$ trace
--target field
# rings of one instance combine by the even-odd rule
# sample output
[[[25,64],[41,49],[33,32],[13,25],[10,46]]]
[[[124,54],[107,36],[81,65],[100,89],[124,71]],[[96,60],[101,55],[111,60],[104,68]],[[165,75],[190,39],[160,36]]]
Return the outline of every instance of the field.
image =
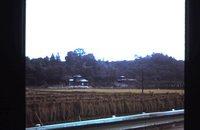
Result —
[[[50,88],[46,89],[26,89],[26,126],[29,127],[39,123],[46,124],[74,121],[79,120],[83,120],[96,118],[109,117],[113,115],[119,116],[120,115],[126,115],[139,113],[144,112],[162,111],[167,110],[183,108],[184,106],[184,90],[155,89],[148,89],[144,91],[144,94],[141,94],[141,89],[71,89],[61,88],[59,89]]]
[[[103,93],[128,93],[126,92],[131,93],[140,93],[142,92],[141,89],[129,89],[125,88],[127,89],[120,88],[116,89],[109,88],[103,89],[105,88],[99,89],[94,88],[88,89],[75,89],[59,88],[51,88],[47,89],[36,89],[40,91],[44,91],[48,92],[46,91],[62,92],[88,92]],[[146,94],[151,93],[175,93],[184,94],[184,90],[182,89],[144,89],[144,93],[148,93]]]

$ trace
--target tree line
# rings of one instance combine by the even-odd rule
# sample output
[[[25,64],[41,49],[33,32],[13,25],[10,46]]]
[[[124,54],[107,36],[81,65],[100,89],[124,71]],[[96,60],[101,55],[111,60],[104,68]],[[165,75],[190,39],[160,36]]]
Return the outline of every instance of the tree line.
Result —
[[[79,74],[85,78],[89,80],[90,85],[96,87],[100,86],[103,87],[107,87],[114,86],[114,83],[119,76],[123,75],[129,78],[135,79],[141,82],[141,73],[142,71],[144,86],[147,87],[176,87],[178,86],[183,87],[184,77],[184,61],[180,60],[176,60],[176,59],[170,56],[159,53],[154,53],[150,55],[143,57],[137,57],[133,60],[125,61],[127,60],[121,61],[108,61],[96,60],[94,55],[91,53],[85,53],[84,49],[78,48],[73,51],[69,51],[65,57],[65,61],[61,61],[60,57],[58,52],[56,55],[52,54],[51,57],[39,58],[35,58],[31,59],[28,57],[26,57],[26,86],[34,86],[36,87],[47,86],[63,84],[67,84],[68,79],[74,75]]]

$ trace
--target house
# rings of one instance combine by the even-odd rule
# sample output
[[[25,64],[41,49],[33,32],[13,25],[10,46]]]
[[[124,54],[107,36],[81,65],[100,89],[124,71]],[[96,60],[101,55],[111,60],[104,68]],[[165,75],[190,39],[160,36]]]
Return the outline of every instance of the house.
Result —
[[[139,87],[139,83],[136,79],[126,78],[125,76],[122,76],[118,77],[116,82],[113,84],[117,87]]]
[[[75,75],[71,78],[69,78],[68,83],[69,86],[75,88],[88,88],[89,83],[87,79],[83,78],[80,74],[76,75]]]

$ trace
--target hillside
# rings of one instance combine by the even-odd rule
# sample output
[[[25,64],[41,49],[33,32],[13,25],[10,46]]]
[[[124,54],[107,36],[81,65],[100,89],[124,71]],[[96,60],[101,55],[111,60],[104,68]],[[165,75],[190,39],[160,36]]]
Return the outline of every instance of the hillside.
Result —
[[[144,57],[137,57],[136,59],[128,61],[108,61],[96,60],[94,54],[86,54],[83,49],[76,49],[76,50],[68,52],[65,58],[65,61],[61,61],[59,55],[49,57],[32,59],[26,57],[26,86],[47,86],[63,84],[66,85],[69,78],[74,75],[79,74],[89,80],[91,86],[96,86],[94,87],[102,86],[106,87],[107,86],[114,86],[114,82],[116,81],[118,77],[122,75],[128,78],[136,79],[140,84],[143,78],[144,86],[149,87],[183,87],[184,77],[184,61],[180,60],[176,60],[175,58],[165,55],[161,53],[153,53],[152,55],[148,55]]]

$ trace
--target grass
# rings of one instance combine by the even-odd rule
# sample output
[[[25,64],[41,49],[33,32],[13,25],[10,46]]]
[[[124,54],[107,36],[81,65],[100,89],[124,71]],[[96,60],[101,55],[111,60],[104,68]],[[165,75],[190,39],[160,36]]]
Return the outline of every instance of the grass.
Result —
[[[183,108],[184,104],[184,90],[172,90],[166,89],[162,90],[154,89],[149,89],[144,91],[144,94],[141,94],[141,90],[137,89],[68,89],[64,88],[60,89],[49,89],[27,89],[26,94],[26,126],[33,126],[38,123],[48,124],[62,122],[91,119],[96,118],[109,117],[113,115],[126,115],[139,113],[144,112],[148,112],[169,110],[175,108]]]

